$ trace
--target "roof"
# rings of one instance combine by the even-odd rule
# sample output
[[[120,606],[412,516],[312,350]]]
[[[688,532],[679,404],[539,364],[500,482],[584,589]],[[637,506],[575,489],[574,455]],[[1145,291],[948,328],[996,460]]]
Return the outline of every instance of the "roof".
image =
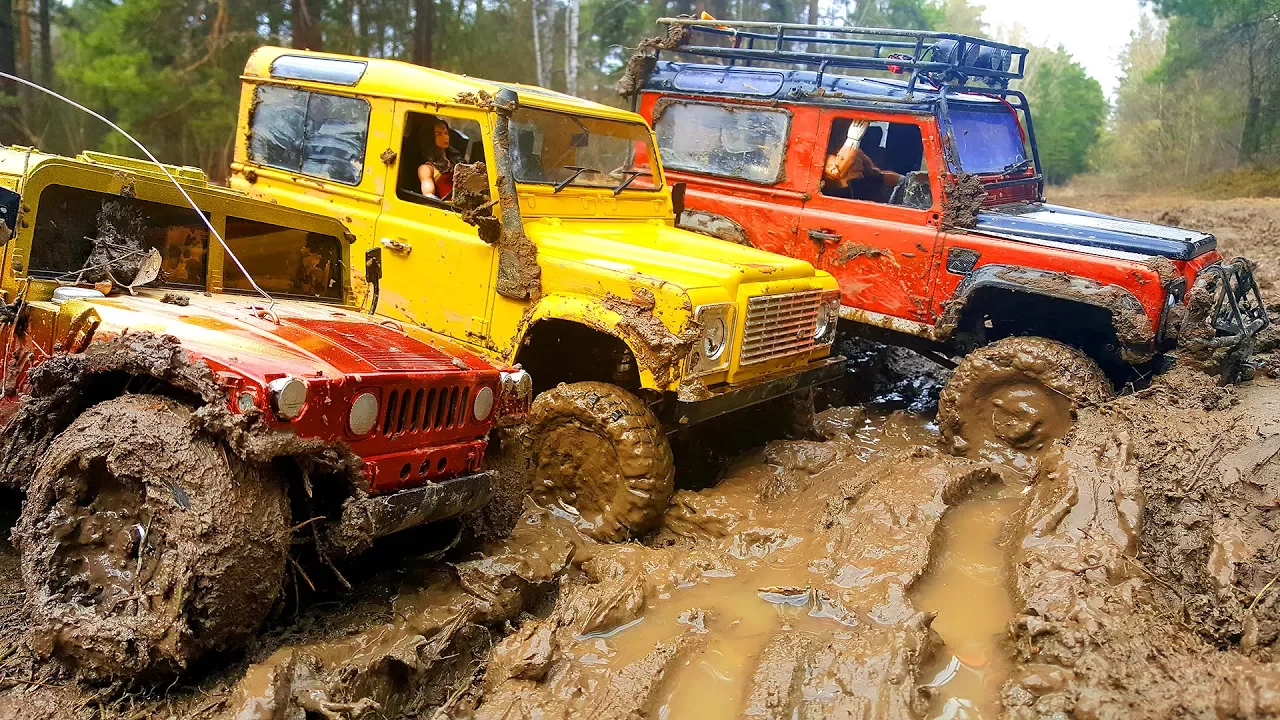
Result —
[[[476,78],[400,61],[315,52],[268,46],[257,49],[247,61],[242,80],[284,83],[312,88],[344,91],[365,96],[374,96],[433,103],[459,105],[459,96],[465,93],[494,93],[503,87],[517,92],[523,104],[549,109],[608,117],[635,122],[644,122],[640,117],[628,111],[539,87],[513,83],[503,83]],[[291,72],[276,62],[281,59],[320,61],[315,63],[296,63],[305,67],[305,72]],[[329,81],[317,80],[329,69],[334,70]]]
[[[941,93],[936,89],[918,84],[912,97],[907,99],[907,82],[893,79],[843,75],[830,72],[693,63],[659,60],[644,87],[644,91],[667,93],[684,93],[742,99],[777,100],[799,103],[842,106],[890,106],[896,110],[908,112],[933,113]],[[999,103],[994,98],[972,93],[948,93],[948,102]]]

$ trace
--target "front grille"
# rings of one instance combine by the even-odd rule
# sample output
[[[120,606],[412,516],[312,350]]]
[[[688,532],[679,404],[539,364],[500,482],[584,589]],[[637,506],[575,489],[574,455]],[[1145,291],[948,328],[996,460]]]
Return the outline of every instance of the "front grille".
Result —
[[[470,387],[445,386],[444,387],[391,390],[386,395],[381,426],[381,435],[390,437],[410,433],[430,432],[463,427],[469,416]]]
[[[816,290],[776,295],[758,296],[749,299],[740,360],[740,365],[750,365],[809,351],[816,345],[814,333],[820,305],[820,292]]]

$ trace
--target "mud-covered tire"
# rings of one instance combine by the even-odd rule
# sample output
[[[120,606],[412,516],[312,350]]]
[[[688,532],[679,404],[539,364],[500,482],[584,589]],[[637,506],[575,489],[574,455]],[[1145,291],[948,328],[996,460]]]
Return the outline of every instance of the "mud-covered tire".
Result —
[[[988,443],[1023,450],[1037,450],[1064,435],[1074,417],[1075,409],[1082,404],[1100,402],[1114,395],[1110,381],[1095,361],[1078,349],[1064,343],[1039,337],[1009,337],[974,350],[962,360],[942,390],[938,408],[938,421],[943,436],[952,451],[959,454],[981,449]]]
[[[669,441],[657,418],[638,397],[616,386],[595,381],[560,385],[537,396],[530,411],[528,436],[533,468],[532,498],[542,505],[567,511],[584,534],[604,542],[623,541],[650,529],[666,509],[674,486],[674,464]]]
[[[190,408],[174,399],[152,395],[127,395],[89,408],[55,439],[37,468],[13,536],[18,547],[34,648],[88,679],[157,678],[177,673],[202,654],[234,645],[256,632],[280,592],[290,539],[288,501],[280,482],[267,470],[245,463],[214,439],[193,429]]]

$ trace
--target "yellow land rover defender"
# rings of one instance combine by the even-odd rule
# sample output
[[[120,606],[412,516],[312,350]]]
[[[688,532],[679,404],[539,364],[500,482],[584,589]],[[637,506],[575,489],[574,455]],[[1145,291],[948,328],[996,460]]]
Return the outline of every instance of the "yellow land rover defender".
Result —
[[[232,186],[283,205],[337,216],[355,235],[351,258],[365,258],[364,267],[350,268],[368,311],[439,331],[502,361],[521,363],[539,385],[529,424],[535,496],[575,516],[583,530],[600,539],[622,539],[647,528],[664,510],[673,487],[673,463],[668,434],[701,421],[807,389],[841,375],[844,359],[830,357],[840,305],[835,280],[804,262],[676,229],[673,222],[683,203],[682,188],[667,188],[652,133],[639,115],[542,89],[484,81],[399,62],[262,47],[246,63],[232,177]]]

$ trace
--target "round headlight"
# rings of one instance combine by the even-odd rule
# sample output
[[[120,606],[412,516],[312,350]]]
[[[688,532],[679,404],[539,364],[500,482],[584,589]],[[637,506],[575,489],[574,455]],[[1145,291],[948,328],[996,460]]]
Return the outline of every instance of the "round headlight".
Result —
[[[820,339],[826,337],[832,326],[835,321],[832,310],[833,306],[825,303],[819,306],[815,328],[815,338]]]
[[[483,387],[476,393],[473,405],[473,414],[475,419],[480,422],[487,420],[492,412],[495,402],[495,398],[493,390],[489,387]]]
[[[710,361],[718,360],[723,354],[726,348],[728,335],[726,321],[721,317],[715,317],[704,322],[704,332],[702,342],[703,357]]]
[[[377,422],[378,410],[378,400],[372,392],[363,392],[353,401],[348,418],[348,427],[351,433],[356,436],[363,436],[369,433]]]
[[[274,410],[279,417],[288,420],[296,419],[302,412],[307,400],[307,386],[305,382],[295,377],[287,377],[271,381],[268,386]]]

